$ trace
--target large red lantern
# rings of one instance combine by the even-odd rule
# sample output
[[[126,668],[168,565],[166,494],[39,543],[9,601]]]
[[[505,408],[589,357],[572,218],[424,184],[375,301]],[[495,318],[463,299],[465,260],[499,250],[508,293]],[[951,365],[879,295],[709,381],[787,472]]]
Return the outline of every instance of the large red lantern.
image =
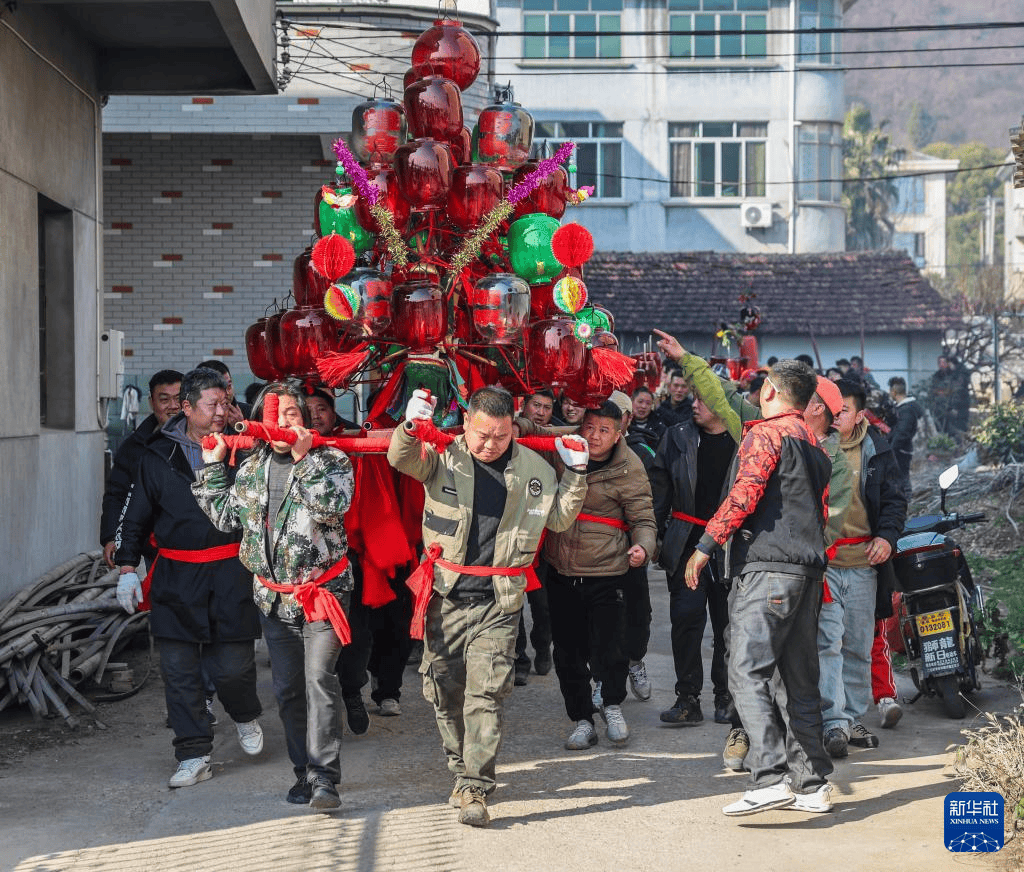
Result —
[[[352,131],[351,138],[352,150],[359,159],[374,166],[391,164],[395,151],[407,140],[407,127],[404,109],[397,101],[382,99],[370,99],[356,106],[352,114]]]
[[[356,269],[343,280],[359,294],[361,303],[358,315],[343,324],[343,328],[348,334],[369,337],[383,336],[392,324],[392,282],[378,269],[361,267]]]
[[[410,132],[414,138],[432,138],[447,142],[461,135],[463,127],[463,112],[459,88],[452,80],[438,76],[432,76],[412,83],[404,92],[404,100]]]
[[[280,376],[269,355],[266,343],[266,326],[268,321],[268,317],[263,317],[248,327],[245,333],[245,346],[250,370],[256,378],[266,381],[274,381]]]
[[[447,202],[447,216],[454,225],[463,230],[470,230],[479,225],[487,214],[503,200],[503,175],[496,168],[472,164],[454,169],[452,186]]]
[[[536,322],[530,326],[528,333],[529,368],[532,381],[554,387],[564,387],[579,375],[586,361],[586,348],[574,333],[575,319],[563,318],[553,318]]]
[[[471,300],[473,323],[477,333],[484,342],[495,344],[510,344],[519,341],[528,320],[530,309],[530,289],[528,283],[512,273],[494,273],[481,278],[474,287]]]
[[[632,391],[642,386],[653,392],[659,388],[661,381],[661,373],[662,369],[660,356],[657,352],[651,351],[632,355],[637,362],[637,372],[632,385]]]
[[[476,78],[480,69],[481,57],[479,48],[473,36],[457,21],[436,20],[434,25],[419,36],[412,50],[412,70],[417,75],[423,77],[431,75],[443,76],[454,81],[461,90],[468,88]]]
[[[295,258],[293,265],[292,290],[297,306],[322,306],[326,290],[331,284],[330,280],[319,275],[311,266],[311,247],[307,247],[302,253]]]
[[[536,321],[558,317],[564,314],[554,303],[553,294],[554,282],[530,285],[531,301],[531,320]]]
[[[542,179],[537,187],[515,205],[514,218],[533,213],[542,213],[557,219],[561,218],[565,212],[569,196],[569,180],[567,171],[562,167],[558,167],[555,171]],[[513,184],[520,182],[531,172],[537,169],[537,162],[531,161],[522,166],[514,173]]]
[[[401,195],[398,188],[397,177],[393,168],[385,167],[366,171],[371,184],[382,192],[378,204],[389,210],[394,219],[395,227],[401,232],[410,217],[410,204]],[[363,228],[373,234],[379,234],[382,230],[364,198],[360,197],[356,202],[354,208],[356,219]]]
[[[409,347],[413,353],[425,353],[431,351],[444,339],[447,332],[447,313],[443,293],[438,285],[423,281],[414,281],[395,286],[393,294],[393,332],[398,341]]]
[[[394,163],[399,192],[414,210],[424,211],[438,209],[444,206],[452,184],[453,164],[450,148],[447,144],[430,139],[418,139],[399,148]]]
[[[562,394],[578,405],[590,408],[595,408],[601,405],[610,395],[613,389],[612,385],[605,380],[591,349],[587,349],[585,363],[581,370],[575,377],[567,380]]]
[[[461,133],[449,141],[455,162],[460,165],[469,164],[472,160],[472,131],[468,128],[463,126]]]
[[[533,139],[534,121],[532,115],[512,100],[511,89],[503,89],[496,103],[487,107],[480,113],[473,135],[473,162],[491,165],[505,172],[512,172],[524,164],[528,158]]]
[[[276,373],[275,378],[280,378],[289,373],[290,363],[290,356],[285,348],[280,330],[280,323],[284,314],[283,310],[270,315],[264,328],[264,337],[268,359]]]
[[[292,376],[317,376],[316,359],[330,352],[340,350],[342,344],[337,321],[331,318],[322,307],[303,307],[289,310],[282,316],[279,327],[281,344],[290,365],[283,371]]]

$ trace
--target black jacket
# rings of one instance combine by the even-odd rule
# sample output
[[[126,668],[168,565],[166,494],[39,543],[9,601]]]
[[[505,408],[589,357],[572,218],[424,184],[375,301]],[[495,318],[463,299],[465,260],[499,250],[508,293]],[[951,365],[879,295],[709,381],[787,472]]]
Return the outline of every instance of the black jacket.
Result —
[[[114,540],[122,507],[131,487],[142,456],[145,451],[146,442],[157,428],[156,415],[150,414],[135,430],[126,437],[114,457],[103,497],[100,524],[100,544],[104,546]]]
[[[691,396],[686,396],[677,408],[673,406],[671,399],[667,399],[655,410],[660,421],[664,424],[666,428],[688,420],[692,420],[693,410],[693,401]]]
[[[627,431],[627,439],[642,439],[653,450],[657,450],[666,429],[665,425],[656,411],[652,410],[647,419],[642,422],[633,417]]]
[[[153,637],[195,642],[246,641],[260,636],[258,609],[253,601],[253,577],[236,558],[194,564],[159,558],[154,568],[150,596],[151,607],[150,624]],[[159,547],[192,551],[240,542],[241,532],[223,533],[217,530],[199,506],[190,489],[195,476],[181,448],[161,430],[156,430],[147,441],[116,537],[115,563],[120,566],[138,566],[145,539],[152,529]],[[179,413],[164,426],[173,427],[183,416]]]
[[[629,430],[626,434],[625,439],[627,446],[631,448],[640,459],[649,478],[655,458],[655,450],[652,448],[644,437]]]
[[[915,398],[909,398],[896,407],[897,420],[889,434],[889,443],[895,454],[895,459],[901,470],[905,473],[909,472],[910,463],[913,451],[913,441],[917,431],[919,422],[925,412]]]
[[[698,472],[697,463],[700,431],[692,419],[669,428],[659,446],[650,473],[654,510],[659,536],[662,540],[658,562],[671,576],[681,570],[683,561],[688,558],[686,546],[693,528],[693,523],[671,517],[674,510],[695,517],[695,495]],[[722,497],[728,492],[732,477],[727,473],[722,483]],[[721,569],[722,555],[719,551],[719,563]]]

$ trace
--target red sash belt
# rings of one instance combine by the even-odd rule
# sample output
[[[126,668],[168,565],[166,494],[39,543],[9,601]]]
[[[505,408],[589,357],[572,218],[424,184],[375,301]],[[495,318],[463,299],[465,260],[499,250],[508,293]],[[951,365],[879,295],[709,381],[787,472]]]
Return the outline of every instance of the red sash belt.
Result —
[[[149,568],[146,576],[142,584],[143,598],[139,605],[139,611],[146,611],[150,610],[149,595],[153,573],[160,558],[181,562],[194,564],[218,561],[237,557],[240,550],[240,543],[230,543],[205,549],[191,550],[158,548],[157,554]],[[156,547],[155,537],[151,535],[150,540],[151,544]]]
[[[463,566],[441,558],[442,548],[434,542],[427,548],[424,561],[412,572],[406,582],[413,595],[414,605],[410,634],[413,639],[423,639],[426,613],[433,587],[435,565],[447,570],[471,576],[506,576],[529,575],[532,566],[510,567]]]
[[[873,537],[869,535],[864,536],[847,538],[839,538],[825,551],[829,561],[834,560],[839,546],[861,544],[871,541]],[[834,601],[831,595],[827,581],[828,580],[824,580],[823,603],[830,603]]]
[[[347,645],[351,640],[351,633],[348,620],[337,598],[330,592],[324,589],[324,585],[341,574],[350,565],[347,556],[343,556],[339,561],[317,578],[306,582],[295,584],[279,584],[260,576],[256,576],[261,584],[272,591],[283,594],[292,594],[298,604],[302,607],[305,618],[308,622],[328,620],[342,644]]]
[[[680,511],[673,511],[670,516],[675,519],[697,525],[705,528],[708,522]]]
[[[614,518],[591,515],[584,513],[578,515],[577,520],[587,521],[599,523],[614,527],[625,532],[629,532],[629,525],[624,521]]]

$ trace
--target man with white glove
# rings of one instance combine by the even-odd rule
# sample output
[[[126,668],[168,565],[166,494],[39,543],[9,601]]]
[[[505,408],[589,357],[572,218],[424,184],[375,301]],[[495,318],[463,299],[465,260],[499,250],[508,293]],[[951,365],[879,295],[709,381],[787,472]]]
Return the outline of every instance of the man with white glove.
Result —
[[[513,687],[514,648],[528,575],[544,529],[564,530],[574,522],[586,493],[587,445],[561,444],[570,465],[559,483],[553,468],[539,455],[513,440],[513,399],[505,389],[485,386],[471,396],[462,433],[442,453],[416,439],[410,422],[428,417],[432,410],[425,393],[415,392],[408,406],[405,425],[395,430],[388,453],[390,464],[424,484],[423,536],[427,559],[408,580],[416,599],[413,634],[419,636],[425,611],[424,655],[420,669],[425,698],[434,704],[436,719],[455,785],[448,802],[459,809],[460,823],[485,827],[490,820],[485,797],[495,789],[495,765],[502,732],[502,703]]]
[[[417,389],[412,394],[407,404],[405,415],[405,421],[422,420],[427,420],[431,419],[437,404],[437,398],[431,396],[429,391],[422,389]]]
[[[143,593],[141,583],[137,573],[129,570],[121,573],[118,582],[116,592],[117,599],[122,608],[129,614],[133,614],[143,598]]]

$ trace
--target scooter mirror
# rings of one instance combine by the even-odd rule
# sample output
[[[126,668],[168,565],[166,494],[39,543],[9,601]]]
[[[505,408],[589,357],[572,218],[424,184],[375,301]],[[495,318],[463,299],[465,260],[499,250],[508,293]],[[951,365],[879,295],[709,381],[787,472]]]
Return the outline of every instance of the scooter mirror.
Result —
[[[941,490],[947,491],[959,477],[959,469],[957,465],[953,465],[945,470],[939,475],[938,482]]]

